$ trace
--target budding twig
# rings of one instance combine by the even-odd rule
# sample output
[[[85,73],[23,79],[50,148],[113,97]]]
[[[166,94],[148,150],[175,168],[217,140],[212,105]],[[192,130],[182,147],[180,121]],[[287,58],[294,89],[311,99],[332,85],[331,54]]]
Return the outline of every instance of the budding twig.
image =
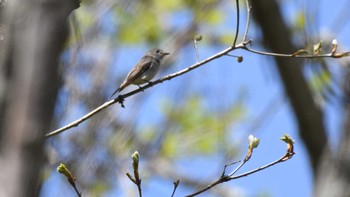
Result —
[[[62,163],[57,167],[57,171],[65,176],[70,184],[74,189],[77,194],[78,197],[81,197],[82,195],[78,190],[75,183],[75,179],[72,174],[66,166],[66,165]]]
[[[202,35],[198,34],[193,38],[193,41],[196,54],[196,63],[198,63],[199,59],[199,55],[197,43],[198,42],[202,40]]]
[[[174,185],[174,187],[171,197],[173,197],[177,188],[179,184],[180,180],[178,180],[173,183]]]
[[[127,172],[126,174],[129,179],[138,187],[139,196],[142,197],[141,182],[141,180],[139,174],[139,155],[138,151],[135,151],[132,155],[132,163],[134,175],[134,177],[133,177]]]
[[[214,187],[219,184],[226,182],[243,177],[247,176],[251,174],[255,173],[270,167],[276,164],[281,163],[290,159],[291,159],[294,154],[294,140],[286,134],[280,139],[283,141],[287,143],[287,150],[285,154],[280,158],[275,161],[268,164],[247,172],[240,174],[236,176],[233,176],[250,158],[252,156],[253,150],[255,147],[256,149],[259,144],[260,140],[251,135],[249,137],[249,141],[248,152],[245,158],[241,164],[234,170],[229,175],[225,175],[225,170],[227,166],[228,165],[225,165],[223,173],[219,179],[210,184],[206,187],[192,194],[185,196],[188,197],[196,196]]]

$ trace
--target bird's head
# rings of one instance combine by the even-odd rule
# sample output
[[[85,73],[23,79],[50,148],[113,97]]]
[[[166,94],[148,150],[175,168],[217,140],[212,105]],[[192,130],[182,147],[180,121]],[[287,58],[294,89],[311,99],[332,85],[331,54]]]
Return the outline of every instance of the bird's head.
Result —
[[[160,60],[165,56],[171,54],[163,51],[163,50],[155,48],[156,49],[152,49],[146,54],[154,57],[155,57],[155,58]]]

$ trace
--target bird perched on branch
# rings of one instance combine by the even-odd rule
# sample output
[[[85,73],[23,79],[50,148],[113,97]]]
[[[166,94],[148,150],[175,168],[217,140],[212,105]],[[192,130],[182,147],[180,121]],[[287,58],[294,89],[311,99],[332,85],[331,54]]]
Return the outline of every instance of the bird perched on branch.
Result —
[[[161,63],[161,61],[166,55],[171,54],[159,49],[151,49],[146,53],[132,69],[128,74],[124,81],[116,91],[115,90],[111,96],[111,97],[118,92],[120,92],[129,85],[132,84],[138,85],[141,88],[139,85],[149,82],[156,74],[158,70]]]

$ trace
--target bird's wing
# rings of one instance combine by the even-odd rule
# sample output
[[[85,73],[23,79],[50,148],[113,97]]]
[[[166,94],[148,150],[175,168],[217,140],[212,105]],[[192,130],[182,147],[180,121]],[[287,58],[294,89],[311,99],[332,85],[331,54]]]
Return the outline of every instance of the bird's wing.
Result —
[[[124,81],[117,90],[115,90],[111,96],[111,97],[116,93],[121,91],[135,80],[137,79],[151,67],[155,60],[152,58],[146,56],[142,58],[141,59],[132,69],[127,76]]]
[[[145,57],[143,57],[136,66],[134,66],[132,70],[129,73],[126,79],[128,81],[132,82],[137,79],[149,69],[154,62],[153,63],[153,58]]]

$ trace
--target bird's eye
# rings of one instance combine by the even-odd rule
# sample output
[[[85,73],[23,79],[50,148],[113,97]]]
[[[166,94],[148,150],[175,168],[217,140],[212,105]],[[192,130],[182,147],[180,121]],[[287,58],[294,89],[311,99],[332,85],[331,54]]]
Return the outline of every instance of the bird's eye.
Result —
[[[160,53],[161,52],[158,48],[158,50],[156,50],[156,53]]]

